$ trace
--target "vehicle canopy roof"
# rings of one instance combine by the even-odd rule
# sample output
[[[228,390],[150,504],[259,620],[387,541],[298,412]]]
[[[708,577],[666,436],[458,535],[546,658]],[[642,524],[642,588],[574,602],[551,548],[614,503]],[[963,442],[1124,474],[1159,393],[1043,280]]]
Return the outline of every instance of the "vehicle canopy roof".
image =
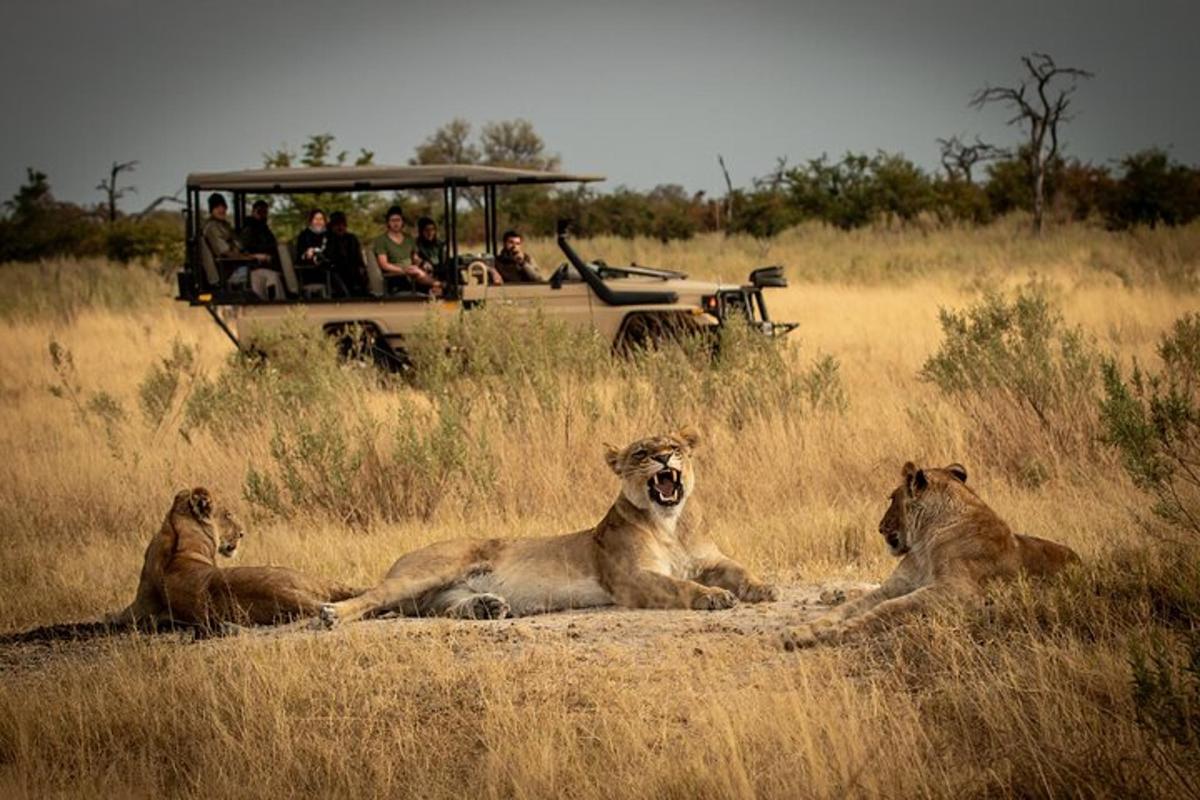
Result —
[[[516,185],[594,182],[604,180],[603,176],[592,174],[579,174],[488,166],[451,164],[413,166],[395,166],[379,165],[277,168],[188,174],[187,187],[189,191],[210,190],[263,193],[280,193],[328,191],[373,191],[464,186]]]

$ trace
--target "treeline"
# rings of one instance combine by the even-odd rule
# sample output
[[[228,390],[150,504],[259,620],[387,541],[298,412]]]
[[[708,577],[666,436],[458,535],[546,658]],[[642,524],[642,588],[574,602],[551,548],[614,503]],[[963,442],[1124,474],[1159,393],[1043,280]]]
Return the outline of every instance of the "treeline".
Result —
[[[109,215],[108,209],[102,204],[91,208],[56,200],[51,191],[46,174],[33,169],[27,169],[26,181],[11,199],[5,202],[0,217],[0,262],[31,261],[63,256],[78,257],[99,256],[122,262],[149,259],[178,263],[183,257],[183,226],[180,212],[154,209],[140,214]]]
[[[668,184],[642,192],[624,187],[602,192],[588,186],[514,187],[500,190],[500,224],[536,236],[552,235],[558,218],[572,218],[580,234],[686,240],[698,233],[717,231],[769,237],[803,222],[818,221],[846,230],[872,225],[985,224],[1000,216],[1033,207],[1031,160],[1025,152],[991,151],[979,177],[972,173],[972,163],[945,161],[941,171],[929,173],[903,156],[880,151],[874,155],[849,153],[837,161],[824,156],[791,167],[782,158],[773,172],[716,198]],[[158,209],[128,216],[103,203],[90,208],[54,199],[46,174],[30,169],[25,183],[5,205],[0,220],[0,261],[30,261],[58,256],[104,256],[122,262],[146,257],[177,264],[183,255],[182,214]],[[1126,156],[1111,168],[1059,157],[1046,170],[1045,187],[1050,219],[1092,221],[1110,229],[1183,225],[1200,216],[1200,169],[1176,162],[1163,150],[1151,149]],[[484,125],[479,144],[472,143],[470,125],[459,119],[441,128],[416,148],[412,164],[475,163],[557,170],[559,164],[529,123],[521,120]],[[380,227],[384,208],[399,201],[411,222],[423,213],[440,220],[440,194],[414,192],[394,197],[374,194],[273,197],[273,225],[282,240],[297,233],[310,207],[346,211],[354,231],[367,235]],[[314,166],[347,162],[347,153],[335,151],[332,135],[313,136],[298,154],[278,150],[263,157],[267,167]],[[460,213],[460,231],[464,240],[482,240],[483,222],[479,199],[467,192]],[[352,163],[373,163],[373,153],[363,150]]]

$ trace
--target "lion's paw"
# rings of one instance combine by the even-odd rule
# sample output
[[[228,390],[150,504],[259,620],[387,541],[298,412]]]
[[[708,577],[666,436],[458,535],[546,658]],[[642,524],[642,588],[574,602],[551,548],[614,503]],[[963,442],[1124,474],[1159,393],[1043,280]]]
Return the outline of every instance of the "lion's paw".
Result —
[[[721,588],[709,588],[705,593],[698,596],[693,603],[693,608],[699,610],[722,610],[731,608],[738,604],[738,599],[733,593]]]
[[[816,633],[811,625],[802,625],[784,631],[781,637],[781,643],[784,649],[790,652],[815,646],[819,641]]]
[[[821,644],[836,644],[842,641],[843,629],[836,624],[816,622],[802,625],[784,632],[782,639],[784,649],[791,651],[810,647]]]
[[[464,616],[471,619],[496,620],[504,619],[510,615],[510,606],[503,598],[494,594],[484,593],[473,596],[466,601],[469,605]]]
[[[780,597],[780,591],[775,585],[755,583],[746,586],[739,596],[741,600],[751,603],[770,602],[777,601]]]
[[[317,629],[331,629],[337,626],[340,620],[336,607],[332,604],[323,604],[320,608],[318,615],[314,620],[313,627]]]

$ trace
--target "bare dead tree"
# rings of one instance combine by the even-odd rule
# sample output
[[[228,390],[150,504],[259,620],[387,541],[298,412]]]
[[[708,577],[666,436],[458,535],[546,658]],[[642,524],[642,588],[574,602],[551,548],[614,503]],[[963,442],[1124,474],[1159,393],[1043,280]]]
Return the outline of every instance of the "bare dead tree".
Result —
[[[179,198],[179,194],[184,190],[181,189],[173,195],[161,195],[151,202],[140,211],[130,215],[135,219],[140,219],[152,213],[164,204],[173,204],[181,206],[185,205],[184,201]]]
[[[733,205],[734,191],[732,181],[724,159],[722,155],[718,154],[717,159],[723,174],[727,190],[724,199],[724,209],[725,225],[727,226],[732,223],[733,215]],[[717,227],[721,228],[721,220],[718,219]]]
[[[956,135],[948,139],[938,138],[936,141],[941,151],[941,162],[950,180],[962,179],[969,185],[973,184],[972,170],[976,164],[1001,158],[1007,155],[1007,150],[982,141],[977,135],[974,142],[969,144]]]
[[[1073,118],[1067,112],[1070,106],[1070,98],[1076,89],[1079,80],[1094,77],[1093,73],[1079,68],[1058,66],[1049,54],[1034,52],[1020,59],[1028,74],[1017,87],[998,87],[986,86],[975,93],[970,102],[970,107],[981,108],[992,103],[1001,103],[1016,111],[1007,124],[1028,127],[1027,155],[1032,175],[1034,202],[1034,232],[1039,235],[1043,228],[1045,201],[1045,178],[1048,165],[1053,163],[1059,152],[1059,125]]]
[[[774,169],[765,177],[756,181],[758,185],[769,189],[773,191],[778,191],[784,184],[787,178],[788,156],[776,157],[776,164]]]
[[[101,181],[96,188],[107,195],[107,214],[109,224],[115,222],[117,212],[116,205],[117,201],[128,193],[136,193],[136,188],[131,186],[118,187],[118,178],[121,173],[134,171],[139,162],[135,160],[126,162],[113,162],[110,171],[109,177]]]

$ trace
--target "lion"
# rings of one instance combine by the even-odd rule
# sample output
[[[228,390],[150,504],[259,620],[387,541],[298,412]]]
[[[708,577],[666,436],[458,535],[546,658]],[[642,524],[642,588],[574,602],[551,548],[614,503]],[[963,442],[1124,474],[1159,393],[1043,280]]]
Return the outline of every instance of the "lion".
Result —
[[[224,623],[264,625],[318,614],[325,603],[349,599],[362,591],[283,567],[269,566],[217,566],[216,555],[232,557],[245,531],[228,509],[216,509],[211,493],[202,487],[178,492],[158,534],[148,545],[138,590],[133,603],[109,621],[115,625],[163,618],[207,628]]]
[[[892,575],[876,590],[836,608],[816,620],[783,633],[784,648],[791,650],[879,631],[942,600],[973,601],[981,599],[984,586],[994,580],[1011,580],[1021,572],[1033,576],[1051,576],[1079,559],[1071,548],[1044,539],[1015,533],[967,484],[967,470],[957,462],[946,467],[921,469],[908,461],[902,468],[902,483],[891,493],[890,504],[878,527],[892,555],[902,558]]]
[[[497,619],[570,609],[611,605],[645,609],[727,610],[739,602],[776,601],[779,591],[724,554],[707,536],[680,523],[680,516],[695,486],[692,453],[700,441],[694,429],[685,428],[673,433],[640,439],[621,449],[606,444],[606,463],[621,480],[620,492],[602,520],[593,528],[557,536],[534,538],[442,541],[399,557],[380,584],[355,598],[325,605],[319,616],[326,627],[394,610],[409,616],[440,616],[464,619]]]
[[[212,495],[206,488],[178,491],[161,527],[147,546],[135,598],[123,611],[107,615],[100,621],[54,625],[2,637],[4,641],[15,642],[103,635],[131,630],[156,631],[182,625],[209,631],[228,632],[242,624],[269,624],[316,615],[325,603],[349,599],[362,591],[286,568],[270,566],[217,566],[216,556],[232,557],[246,531],[229,510],[216,506]]]

